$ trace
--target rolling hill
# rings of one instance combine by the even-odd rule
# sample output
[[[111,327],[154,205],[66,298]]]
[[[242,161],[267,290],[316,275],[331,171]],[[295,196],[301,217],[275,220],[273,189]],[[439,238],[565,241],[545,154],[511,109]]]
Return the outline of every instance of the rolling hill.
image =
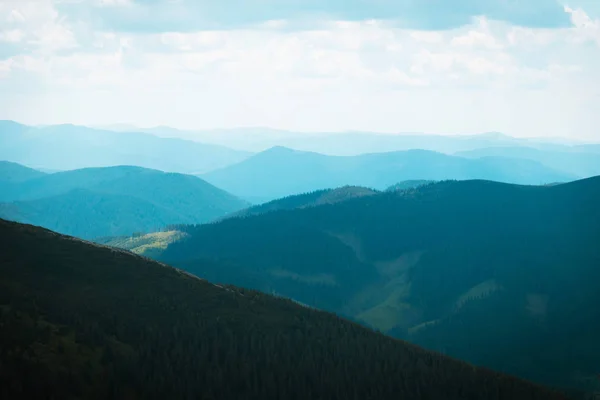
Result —
[[[354,198],[374,195],[379,192],[374,190],[362,187],[354,186],[339,187],[341,188],[318,190],[313,192],[296,195],[292,195],[265,203],[256,205],[227,215],[223,218],[245,217],[255,215],[281,210],[287,210],[310,207],[327,204],[332,204]]]
[[[36,178],[41,177],[45,175],[43,172],[23,166],[19,164],[5,161],[0,161],[0,182],[6,183],[9,182],[22,182],[27,180]]]
[[[147,133],[135,132],[116,132],[71,125],[56,125],[38,128],[18,124],[12,121],[0,121],[0,159],[41,168],[56,170],[68,170],[92,167],[102,167],[124,165],[133,165],[170,172],[189,173],[202,173],[239,162],[251,155],[251,153],[231,149],[221,146],[174,138],[161,138]]]
[[[548,384],[589,389],[597,386],[596,374],[600,359],[600,319],[598,282],[600,278],[600,182],[600,177],[553,186],[524,186],[485,181],[444,181],[401,191],[385,192],[320,206],[281,210],[194,227],[179,227],[187,235],[185,239],[171,243],[158,259],[214,281],[234,284],[289,297],[314,307],[346,315],[383,331],[459,358]],[[205,265],[203,259],[220,262],[218,271]]]
[[[597,151],[593,151],[593,145],[575,146],[571,148],[560,149],[561,151],[542,150],[529,147],[498,147],[477,149],[463,152],[459,152],[454,154],[463,157],[471,158],[492,157],[502,157],[526,159],[538,162],[550,168],[568,173],[584,178],[600,175],[600,156]]]
[[[67,193],[47,198],[22,202],[6,203],[0,203],[0,217],[24,223],[28,223],[49,228],[58,232],[86,239],[91,239],[104,236],[130,235],[136,232],[153,232],[158,231],[171,224],[182,224],[191,220],[171,209],[165,208],[136,197],[101,193],[80,189],[75,189]]]
[[[566,396],[521,380],[470,365],[382,335],[327,313],[305,308],[290,301],[235,287],[214,285],[189,274],[129,253],[95,245],[39,228],[0,220],[0,241],[5,247],[0,254],[0,395],[4,398],[48,398],[75,399],[137,398],[152,399],[178,398],[227,399],[358,399],[533,400],[562,400]]]
[[[64,233],[88,239],[103,236],[129,235],[135,232],[155,231],[172,224],[185,224],[206,222],[247,207],[247,203],[221,190],[194,176],[164,172],[136,167],[120,167],[90,168],[56,173],[5,186],[0,197],[0,216],[4,218],[39,225]]]
[[[262,202],[292,195],[348,185],[366,187],[382,190],[400,181],[411,180],[476,179],[487,179],[512,183],[533,184],[572,180],[575,176],[550,169],[536,162],[528,160],[493,157],[470,159],[421,150],[398,152],[367,154],[356,156],[340,157],[297,151],[281,147],[275,147],[236,164],[200,176],[211,183],[251,202]]]

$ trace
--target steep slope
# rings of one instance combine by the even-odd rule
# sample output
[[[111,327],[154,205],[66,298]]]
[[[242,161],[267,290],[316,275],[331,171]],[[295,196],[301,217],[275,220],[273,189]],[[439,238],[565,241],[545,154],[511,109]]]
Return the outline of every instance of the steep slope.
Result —
[[[233,287],[219,287],[185,273],[131,254],[97,246],[41,229],[0,220],[0,243],[6,246],[0,254],[0,308],[2,329],[0,337],[0,395],[4,398],[162,398],[251,399],[261,398],[312,399],[415,399],[558,400],[566,397],[529,383],[471,366],[381,335],[326,313],[307,309],[288,301]]]
[[[562,151],[558,151],[542,150],[529,147],[500,147],[486,148],[456,153],[457,156],[472,158],[491,157],[489,156],[527,159],[538,162],[550,168],[562,171],[584,178],[600,175],[600,157],[597,152],[592,152],[592,146],[588,145],[562,149]]]
[[[524,184],[537,184],[575,179],[575,176],[552,170],[534,161],[493,157],[478,159],[469,159],[420,150],[371,154],[349,157],[326,156],[321,154],[302,152],[280,147],[276,147],[256,155],[240,163],[202,175],[209,182],[240,197],[253,201],[266,201],[291,195],[347,185],[368,187],[382,190],[400,181],[407,180],[480,179],[485,179]]]
[[[483,181],[442,182],[404,191],[383,193],[322,206],[279,211],[187,229],[188,238],[170,245],[160,259],[216,281],[252,287],[267,292],[276,292],[312,306],[350,316],[379,329],[464,359],[542,382],[571,387],[588,387],[584,380],[595,375],[600,361],[600,346],[595,338],[600,336],[600,292],[597,285],[600,280],[600,190],[600,177],[554,186],[522,186]],[[215,271],[201,263],[203,259],[221,260],[225,266]]]
[[[0,184],[7,182],[20,182],[44,176],[46,174],[37,170],[26,167],[19,164],[5,161],[0,161]]]
[[[221,190],[194,176],[162,172],[136,167],[108,167],[104,168],[91,168],[57,173],[11,185],[10,189],[3,192],[0,199],[10,203],[1,205],[0,212],[4,218],[36,224],[64,233],[86,238],[101,236],[128,235],[133,233],[159,229],[170,224],[185,224],[206,222],[246,207],[247,203]]]
[[[0,159],[48,169],[63,170],[121,165],[136,165],[170,172],[191,173],[202,173],[242,161],[251,154],[220,146],[173,138],[160,138],[147,133],[135,132],[115,132],[72,125],[59,125],[37,128],[17,124],[11,121],[0,121]]]

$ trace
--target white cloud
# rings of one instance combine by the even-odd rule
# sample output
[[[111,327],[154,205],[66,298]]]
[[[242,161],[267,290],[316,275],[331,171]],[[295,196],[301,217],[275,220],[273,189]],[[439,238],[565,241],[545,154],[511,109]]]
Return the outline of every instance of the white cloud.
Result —
[[[134,4],[133,0],[95,0],[94,3],[96,6],[103,7],[112,7],[133,6]]]
[[[28,43],[35,45],[41,51],[48,53],[51,53],[58,50],[74,48],[78,46],[77,42],[73,33],[70,29],[59,23],[49,23],[41,26],[33,31]]]
[[[503,48],[497,42],[495,38],[492,35],[472,30],[466,34],[459,36],[455,37],[451,40],[451,44],[457,46],[481,46],[490,49],[498,49]]]
[[[288,21],[284,20],[270,20],[258,25],[261,27],[269,29],[280,29],[284,28],[288,25]]]
[[[573,26],[559,29],[522,28],[480,17],[467,26],[445,31],[422,31],[398,27],[381,21],[327,21],[302,30],[286,29],[291,21],[269,21],[246,29],[144,34],[91,31],[84,21],[65,17],[49,0],[0,2],[0,20],[10,21],[0,33],[0,42],[24,43],[27,52],[0,60],[0,116],[39,123],[61,122],[98,123],[129,121],[142,125],[165,124],[194,127],[255,125],[307,130],[350,129],[393,131],[471,132],[497,130],[528,136],[538,134],[594,136],[600,120],[589,110],[600,94],[600,54],[590,53],[589,44],[598,37],[598,22],[580,10],[564,9],[571,15]],[[29,105],[19,105],[5,89],[30,83]]]
[[[571,20],[576,29],[575,29],[578,34],[577,40],[588,40],[595,41],[600,47],[600,20],[594,20],[586,14],[584,10],[578,9],[573,9],[565,5],[564,10],[571,15]]]
[[[23,22],[25,21],[25,17],[17,10],[15,9],[11,9],[6,18],[6,21],[10,23],[19,22]]]
[[[0,42],[18,43],[22,40],[24,36],[24,32],[22,30],[16,29],[13,29],[5,31],[0,31]]]
[[[64,17],[60,16],[52,1],[48,0],[5,0],[0,3],[0,20],[7,21],[4,29],[0,33],[0,41],[20,42],[24,42],[35,50],[48,54],[58,50],[77,47],[77,42],[75,36]]]
[[[222,31],[203,31],[193,33],[167,32],[160,35],[160,41],[165,45],[181,51],[188,51],[201,48],[214,47],[222,45],[227,36],[226,32]]]
[[[471,29],[466,32],[453,37],[450,43],[454,46],[480,47],[492,50],[498,50],[503,48],[503,45],[495,38],[493,33],[490,30],[490,24],[486,18],[480,17],[475,20],[474,29]]]
[[[409,36],[418,42],[433,44],[438,44],[443,42],[444,38],[443,34],[441,32],[431,31],[412,31]]]
[[[0,61],[0,79],[7,76],[10,72],[13,64],[14,64],[14,60],[12,59],[7,59],[9,60],[4,60]]]

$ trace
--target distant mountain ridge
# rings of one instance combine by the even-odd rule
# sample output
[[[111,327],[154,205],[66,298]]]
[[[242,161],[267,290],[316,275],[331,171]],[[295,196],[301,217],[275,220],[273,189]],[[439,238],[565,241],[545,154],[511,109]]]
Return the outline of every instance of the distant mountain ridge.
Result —
[[[10,121],[0,121],[0,159],[36,167],[55,170],[69,170],[90,167],[103,167],[123,165],[133,165],[170,172],[189,173],[202,173],[241,161],[249,156],[250,152],[239,151],[216,145],[175,138],[161,138],[147,133],[137,132],[117,132],[67,124],[42,127],[37,128],[23,125]]]
[[[563,149],[576,146],[581,142],[564,138],[515,138],[500,132],[488,132],[467,135],[433,134],[414,132],[383,133],[363,131],[323,132],[295,132],[287,130],[264,127],[250,127],[223,129],[186,130],[165,126],[142,128],[126,125],[98,126],[98,128],[117,131],[144,132],[171,138],[175,137],[220,145],[251,152],[261,152],[277,145],[303,151],[316,152],[328,155],[349,156],[362,154],[421,149],[451,154],[457,152],[497,146],[525,146],[543,149]]]
[[[526,159],[535,161],[553,169],[558,170],[584,178],[600,175],[600,152],[595,149],[593,145],[582,145],[570,148],[566,148],[553,150],[544,150],[528,147],[500,147],[484,148],[455,153],[456,155],[470,158],[493,157],[504,157]]]
[[[164,172],[136,167],[123,166],[121,167],[91,168],[55,173],[16,183],[0,184],[0,202],[0,216],[4,218],[43,226],[67,234],[89,239],[102,236],[130,235],[135,232],[155,231],[172,224],[183,224],[207,222],[227,214],[248,207],[247,203],[215,187],[195,176]]]
[[[41,177],[45,175],[43,172],[30,168],[24,166],[19,164],[5,161],[0,161],[0,181],[7,182],[22,182],[27,180],[36,178]]]
[[[407,180],[484,179],[523,184],[541,184],[551,182],[574,180],[576,176],[551,169],[531,160],[516,159],[500,157],[489,157],[470,159],[422,150],[367,154],[346,157],[328,156],[321,154],[294,150],[282,147],[275,147],[251,157],[237,164],[201,175],[203,179],[236,195],[252,202],[262,202],[292,195],[348,185],[368,187],[378,190],[383,190],[396,183]]]

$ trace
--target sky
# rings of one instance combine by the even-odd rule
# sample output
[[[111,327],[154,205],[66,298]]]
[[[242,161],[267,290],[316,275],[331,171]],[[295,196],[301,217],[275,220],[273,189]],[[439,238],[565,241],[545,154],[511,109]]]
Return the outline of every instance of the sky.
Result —
[[[256,126],[310,132],[342,131],[417,132],[448,134],[468,134],[494,131],[522,137],[556,136],[600,142],[600,1],[510,0],[90,0],[0,0],[0,119],[10,119],[29,124],[70,123],[88,125],[126,123],[144,127],[164,125],[185,129],[206,129]]]

